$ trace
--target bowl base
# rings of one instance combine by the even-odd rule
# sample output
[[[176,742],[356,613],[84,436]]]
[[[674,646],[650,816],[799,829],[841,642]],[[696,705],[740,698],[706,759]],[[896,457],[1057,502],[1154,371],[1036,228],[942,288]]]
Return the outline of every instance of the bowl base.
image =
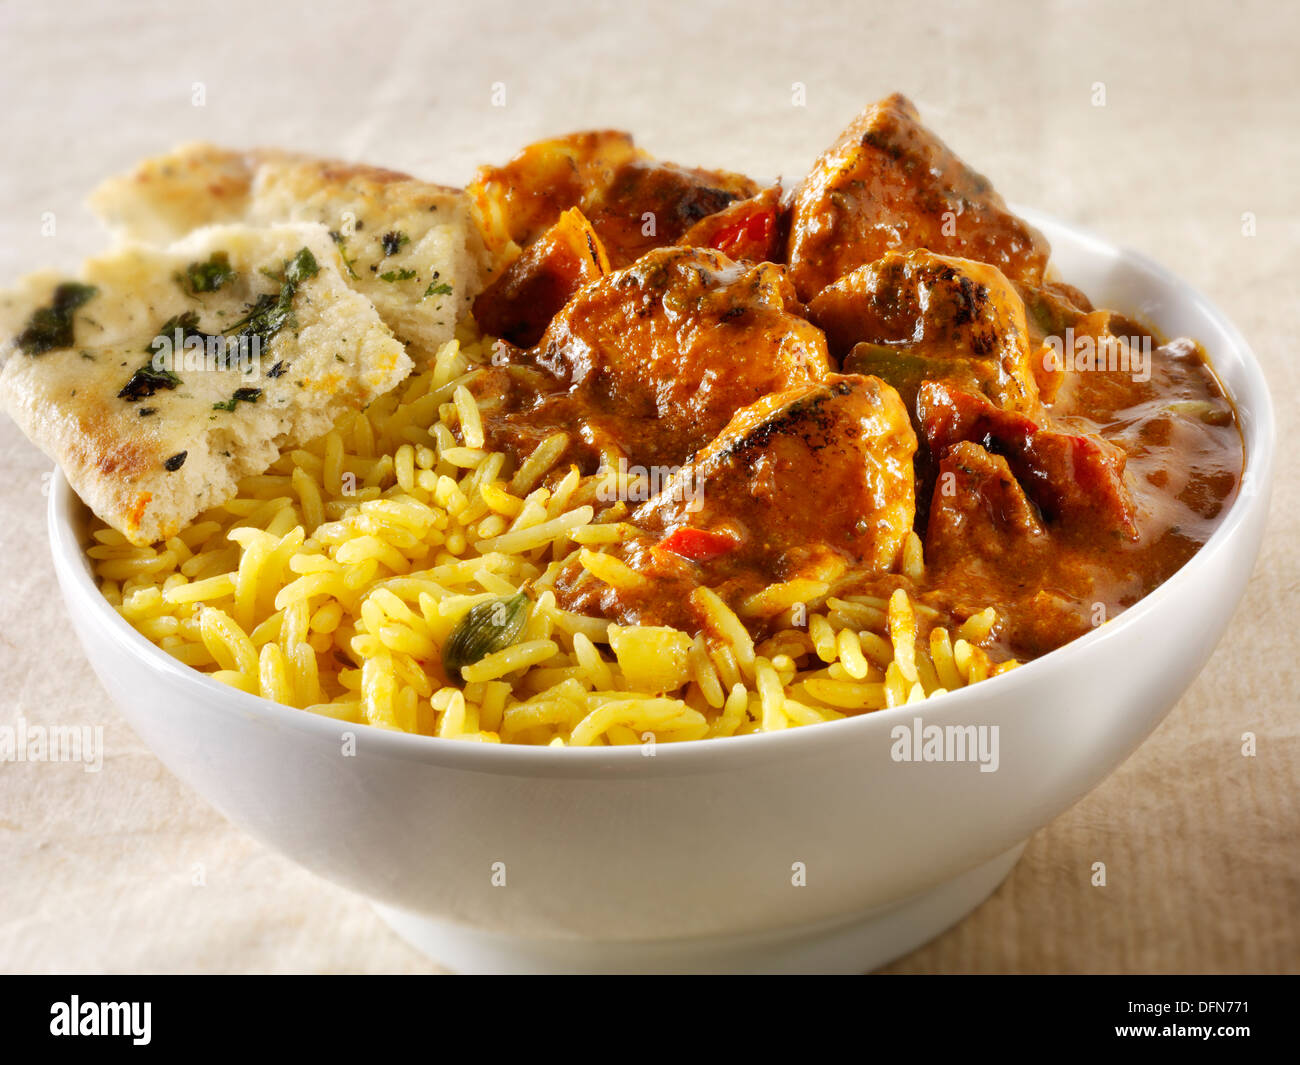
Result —
[[[1024,841],[1004,853],[949,880],[883,908],[877,907],[852,917],[760,933],[672,940],[604,941],[573,939],[531,939],[483,931],[373,902],[377,913],[397,934],[437,962],[457,972],[473,974],[680,973],[867,973],[927,942],[966,916],[988,898],[1014,867],[1025,847]]]

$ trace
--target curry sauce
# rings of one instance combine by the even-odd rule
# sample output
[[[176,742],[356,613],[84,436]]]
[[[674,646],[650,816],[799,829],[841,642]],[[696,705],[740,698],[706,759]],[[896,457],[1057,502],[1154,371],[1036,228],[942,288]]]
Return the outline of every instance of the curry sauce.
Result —
[[[766,587],[799,580],[843,594],[885,595],[902,586],[927,609],[923,623],[950,625],[992,605],[998,618],[985,647],[996,657],[1035,658],[1100,625],[1168,579],[1204,544],[1239,489],[1244,449],[1233,410],[1198,343],[1161,337],[1053,278],[1044,236],[1011,213],[987,180],[954,157],[899,96],[866,110],[788,196],[735,175],[656,162],[620,133],[581,134],[532,146],[505,167],[483,170],[470,193],[495,230],[504,269],[475,303],[475,316],[502,336],[495,359],[472,383],[491,446],[523,458],[546,438],[565,433],[565,461],[586,473],[626,471],[597,520],[626,522],[634,531],[609,548],[636,576],[619,588],[598,579],[571,556],[554,585],[567,609],[624,622],[701,629],[690,593],[707,586],[737,609]],[[739,610],[756,635],[799,619]]]

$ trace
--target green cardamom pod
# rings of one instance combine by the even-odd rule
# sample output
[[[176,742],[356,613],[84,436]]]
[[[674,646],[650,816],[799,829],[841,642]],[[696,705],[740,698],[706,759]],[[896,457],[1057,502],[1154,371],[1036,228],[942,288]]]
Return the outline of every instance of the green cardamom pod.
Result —
[[[530,606],[526,593],[521,591],[512,597],[484,601],[471,608],[453,629],[442,650],[442,664],[449,679],[460,680],[460,669],[479,661],[490,654],[503,650],[515,643],[527,622]]]

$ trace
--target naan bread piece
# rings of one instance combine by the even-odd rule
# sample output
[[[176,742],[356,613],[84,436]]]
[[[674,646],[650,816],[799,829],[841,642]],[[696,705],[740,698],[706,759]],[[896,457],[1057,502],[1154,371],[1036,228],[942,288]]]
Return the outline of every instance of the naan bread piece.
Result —
[[[251,206],[253,181],[259,162],[259,152],[243,153],[196,141],[179,147],[172,153],[144,160],[131,173],[107,179],[91,194],[88,203],[92,210],[120,240],[169,245],[194,230],[209,225],[246,221]]]
[[[240,477],[265,470],[285,447],[320,436],[348,411],[358,410],[408,376],[412,362],[366,298],[348,287],[337,247],[322,225],[300,224],[260,228],[225,226],[202,229],[167,249],[131,244],[87,261],[78,282],[44,273],[27,278],[14,292],[0,293],[0,402],[30,439],[60,464],[70,483],[92,510],[139,546],[177,534],[199,512],[233,497]]]
[[[464,191],[421,181],[398,172],[269,149],[240,152],[195,142],[141,163],[132,173],[107,180],[90,196],[90,208],[121,238],[166,244],[205,224],[236,222],[259,226],[290,222],[319,222],[334,234],[344,256],[344,272],[350,285],[370,299],[392,330],[420,356],[430,359],[449,338],[484,283],[488,256]]]

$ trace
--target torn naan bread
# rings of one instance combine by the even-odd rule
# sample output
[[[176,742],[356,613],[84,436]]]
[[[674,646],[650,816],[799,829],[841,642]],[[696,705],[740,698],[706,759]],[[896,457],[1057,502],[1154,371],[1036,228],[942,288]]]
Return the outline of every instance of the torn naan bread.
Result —
[[[269,149],[241,152],[193,142],[139,164],[133,172],[107,180],[90,196],[90,206],[118,237],[166,244],[203,225],[236,222],[258,226],[289,222],[317,222],[330,230],[343,255],[345,276],[352,287],[367,297],[419,362],[430,359],[448,339],[484,284],[489,257],[471,214],[470,200],[463,191],[428,183],[394,171]]]
[[[32,441],[59,463],[73,488],[93,511],[139,546],[175,535],[197,514],[234,496],[239,478],[265,470],[285,447],[322,435],[345,413],[361,409],[407,376],[413,363],[367,299],[347,285],[338,246],[321,224],[295,224],[261,228],[235,225],[201,229],[167,249],[133,243],[86,261],[80,278],[72,282],[47,272],[29,276],[13,291],[0,293],[0,402]]]

